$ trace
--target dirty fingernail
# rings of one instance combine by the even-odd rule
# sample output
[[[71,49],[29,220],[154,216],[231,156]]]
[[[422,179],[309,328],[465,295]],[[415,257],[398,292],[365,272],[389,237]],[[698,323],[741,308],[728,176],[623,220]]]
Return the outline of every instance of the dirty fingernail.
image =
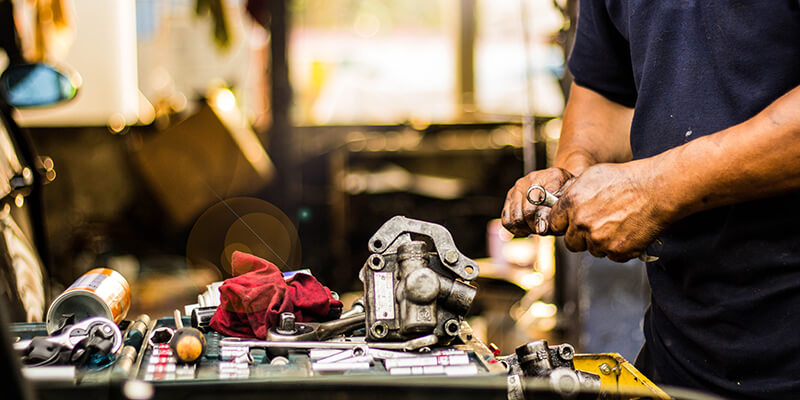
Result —
[[[536,225],[536,233],[540,234],[545,232],[547,229],[547,222],[543,220],[539,220]]]

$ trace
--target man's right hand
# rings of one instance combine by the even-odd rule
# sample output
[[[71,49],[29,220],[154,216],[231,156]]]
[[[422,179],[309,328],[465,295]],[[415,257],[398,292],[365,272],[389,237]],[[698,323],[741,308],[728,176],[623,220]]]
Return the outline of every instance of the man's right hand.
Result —
[[[548,191],[559,197],[565,186],[574,176],[567,170],[560,168],[550,168],[545,170],[535,171],[517,180],[514,186],[508,192],[502,214],[502,225],[516,236],[527,236],[533,233],[543,235],[550,234],[549,219],[550,207],[533,205],[526,198],[528,189],[533,185],[541,185]]]

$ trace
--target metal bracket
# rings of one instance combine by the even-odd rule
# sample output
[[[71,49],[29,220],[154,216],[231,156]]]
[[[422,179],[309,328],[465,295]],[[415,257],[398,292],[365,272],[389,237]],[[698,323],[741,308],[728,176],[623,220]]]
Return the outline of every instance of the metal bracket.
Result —
[[[428,222],[407,218],[403,216],[395,216],[383,224],[370,239],[368,245],[370,252],[382,254],[404,243],[411,241],[411,234],[416,234],[426,236],[432,240],[443,266],[450,270],[460,278],[466,280],[473,280],[478,276],[479,270],[476,263],[458,251],[451,235],[447,229],[440,225]]]

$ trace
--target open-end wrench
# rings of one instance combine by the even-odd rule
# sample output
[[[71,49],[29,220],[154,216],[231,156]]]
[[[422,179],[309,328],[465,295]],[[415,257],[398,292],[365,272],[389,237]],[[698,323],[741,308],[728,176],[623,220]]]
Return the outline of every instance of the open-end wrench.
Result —
[[[526,198],[528,202],[534,205],[548,207],[552,208],[559,199],[557,196],[549,192],[542,185],[531,185],[526,192]],[[645,251],[638,257],[641,261],[648,262],[652,262],[656,261],[660,258],[656,256],[651,256]],[[531,195],[533,191],[539,191],[543,194],[536,198],[532,198]]]
[[[219,341],[220,346],[240,346],[252,348],[278,349],[350,349],[361,346],[367,346],[371,348],[387,350],[414,351],[429,347],[438,343],[438,338],[434,335],[428,335],[402,342],[368,342],[363,340],[353,341],[272,341],[253,340],[238,338],[225,338]]]
[[[319,354],[314,354],[315,352],[324,351],[331,351],[315,349],[310,352],[309,357],[319,363],[357,362],[362,362],[366,361],[370,363],[377,359],[414,358],[420,356],[412,353],[370,348],[369,346],[364,345],[354,347],[350,349],[333,350],[333,353],[323,354],[320,358]]]
[[[325,349],[311,349],[308,356],[313,360],[312,369],[316,372],[335,372],[357,370],[365,370],[376,364],[380,360],[385,368],[392,374],[413,374],[415,370],[418,374],[434,374],[445,374],[455,366],[465,368],[470,362],[470,356],[466,351],[453,349],[443,350],[422,354],[376,349],[365,346],[360,346],[352,349],[340,350],[332,350],[337,353],[327,354],[323,353],[323,357],[319,357],[320,353],[332,351]],[[457,371],[449,371],[451,374]]]

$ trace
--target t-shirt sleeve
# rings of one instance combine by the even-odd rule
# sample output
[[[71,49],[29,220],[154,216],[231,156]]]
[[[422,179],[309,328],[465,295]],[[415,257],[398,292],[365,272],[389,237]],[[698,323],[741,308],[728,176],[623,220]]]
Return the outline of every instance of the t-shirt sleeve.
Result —
[[[598,0],[584,0],[579,2],[579,13],[575,39],[568,63],[568,67],[578,85],[588,88],[617,103],[633,108],[638,98],[633,75],[629,43],[619,31],[612,21],[604,1]]]

